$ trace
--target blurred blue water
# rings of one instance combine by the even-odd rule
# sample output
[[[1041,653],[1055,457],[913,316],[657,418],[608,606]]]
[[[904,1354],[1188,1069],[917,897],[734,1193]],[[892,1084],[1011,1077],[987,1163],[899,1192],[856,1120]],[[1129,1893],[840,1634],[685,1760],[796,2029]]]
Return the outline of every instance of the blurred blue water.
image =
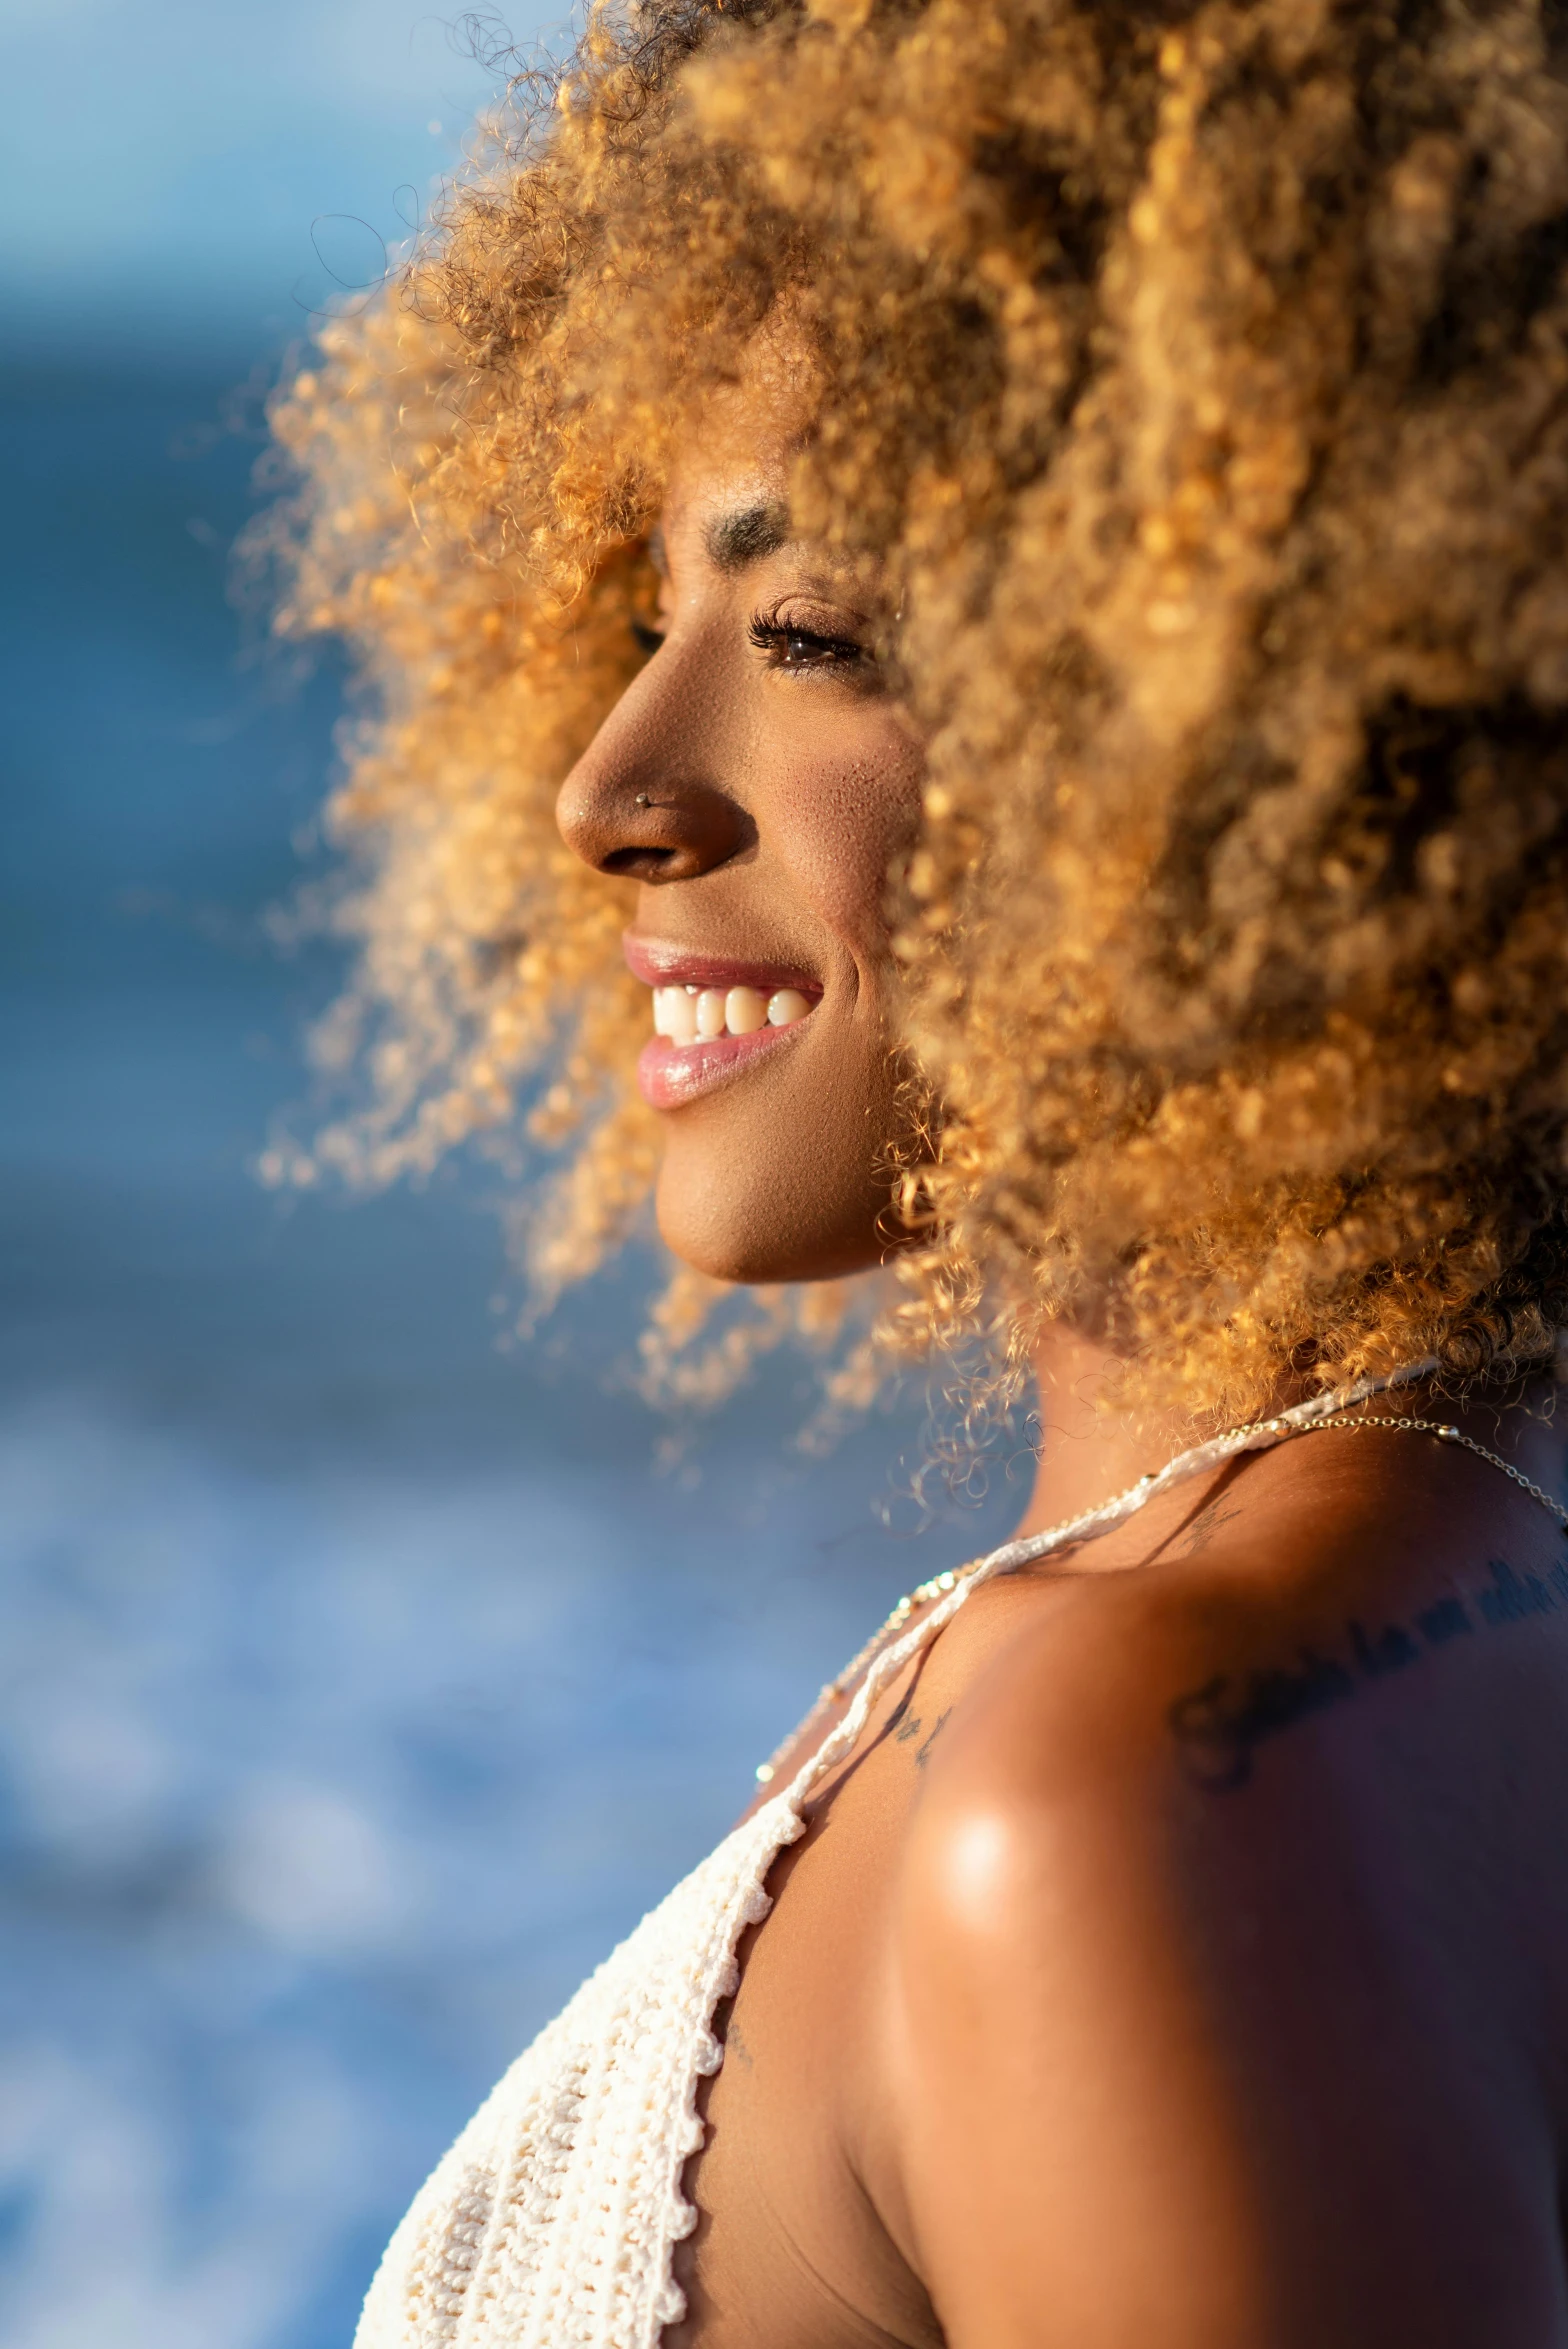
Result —
[[[217,427],[238,363],[164,368],[38,364],[0,376],[0,462],[7,524],[0,639],[5,841],[0,880],[0,2332],[11,2349],[313,2349],[345,2343],[373,2260],[409,2193],[493,2077],[599,1955],[717,1835],[747,1795],[750,1770],[901,1587],[997,1537],[1017,1490],[915,1537],[883,1526],[872,1507],[917,1439],[912,1412],[877,1420],[807,1472],[788,1449],[808,1402],[797,1373],[775,1368],[711,1433],[695,1486],[655,1470],[656,1423],[604,1377],[631,1332],[631,1287],[613,1281],[568,1320],[565,1349],[505,1354],[495,1344],[499,1243],[473,1180],[366,1204],[269,1198],[247,1171],[274,1112],[302,1091],[297,1033],[331,971],[270,952],[259,919],[296,874],[290,838],[321,798],[338,687],[330,670],[292,692],[239,659],[223,556],[246,509],[253,443]]]

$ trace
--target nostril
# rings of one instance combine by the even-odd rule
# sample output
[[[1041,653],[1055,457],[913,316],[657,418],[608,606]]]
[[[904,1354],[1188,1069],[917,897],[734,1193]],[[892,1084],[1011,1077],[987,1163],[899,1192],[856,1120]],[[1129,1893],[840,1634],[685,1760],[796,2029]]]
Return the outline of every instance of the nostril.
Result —
[[[600,874],[658,885],[696,877],[755,843],[755,827],[747,813],[725,792],[710,784],[689,782],[676,786],[656,780],[630,790],[634,777],[620,775],[608,760],[601,766],[592,751],[564,782],[557,803],[557,822],[566,846]]]
[[[675,876],[671,872],[671,867],[683,861],[683,853],[680,849],[648,846],[630,846],[607,853],[600,861],[599,869],[609,875],[649,880]]]

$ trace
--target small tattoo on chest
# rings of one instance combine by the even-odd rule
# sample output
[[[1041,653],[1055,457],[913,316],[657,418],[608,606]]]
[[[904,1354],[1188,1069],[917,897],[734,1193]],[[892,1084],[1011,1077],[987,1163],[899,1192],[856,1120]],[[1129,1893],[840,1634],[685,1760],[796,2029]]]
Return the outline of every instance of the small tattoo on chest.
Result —
[[[1421,1667],[1433,1654],[1454,1642],[1568,1609],[1568,1560],[1559,1560],[1545,1576],[1517,1572],[1507,1561],[1489,1560],[1489,1583],[1475,1592],[1446,1597],[1417,1612],[1409,1625],[1398,1621],[1372,1626],[1357,1618],[1346,1622],[1340,1643],[1328,1652],[1303,1645],[1292,1663],[1240,1674],[1219,1674],[1177,1697],[1168,1708],[1167,1719],[1186,1777],[1209,1790],[1232,1791],[1250,1782],[1258,1748],[1314,1715],[1352,1701],[1381,1679]]]

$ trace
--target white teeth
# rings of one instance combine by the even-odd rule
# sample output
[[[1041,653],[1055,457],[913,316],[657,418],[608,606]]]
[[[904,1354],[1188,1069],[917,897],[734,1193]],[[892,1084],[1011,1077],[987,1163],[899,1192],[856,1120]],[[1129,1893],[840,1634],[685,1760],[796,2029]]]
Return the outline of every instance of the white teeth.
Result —
[[[682,1048],[728,1035],[741,1036],[755,1033],[765,1026],[789,1026],[806,1017],[814,1007],[811,999],[798,989],[784,988],[767,995],[751,986],[700,989],[694,985],[674,984],[655,988],[651,999],[655,1034]]]
[[[730,989],[725,999],[725,1017],[728,1030],[732,1035],[746,1035],[757,1031],[767,1023],[767,1001],[758,989],[747,986],[737,986]]]
[[[714,1040],[725,1032],[726,1012],[726,996],[721,990],[710,988],[700,992],[696,1002],[696,1029],[698,1037],[703,1040]]]
[[[657,1034],[678,1045],[688,1045],[697,1041],[697,1018],[695,1001],[685,988],[677,985],[655,989],[653,1002],[654,1026]]]

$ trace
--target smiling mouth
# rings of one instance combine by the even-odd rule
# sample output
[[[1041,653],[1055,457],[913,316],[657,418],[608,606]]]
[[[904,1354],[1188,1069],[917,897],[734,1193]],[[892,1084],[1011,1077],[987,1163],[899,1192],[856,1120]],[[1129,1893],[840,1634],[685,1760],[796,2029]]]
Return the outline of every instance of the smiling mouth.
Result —
[[[727,988],[672,983],[653,988],[653,1022],[655,1034],[681,1049],[723,1038],[749,1037],[765,1029],[791,1026],[808,1017],[814,1007],[810,998],[799,988],[786,987],[767,992],[745,983]]]
[[[651,988],[654,1036],[638,1058],[638,1083],[645,1099],[657,1109],[672,1109],[713,1088],[789,1040],[810,1018],[822,996],[822,988],[801,972],[690,954],[661,943],[628,937],[623,942],[628,967]]]

